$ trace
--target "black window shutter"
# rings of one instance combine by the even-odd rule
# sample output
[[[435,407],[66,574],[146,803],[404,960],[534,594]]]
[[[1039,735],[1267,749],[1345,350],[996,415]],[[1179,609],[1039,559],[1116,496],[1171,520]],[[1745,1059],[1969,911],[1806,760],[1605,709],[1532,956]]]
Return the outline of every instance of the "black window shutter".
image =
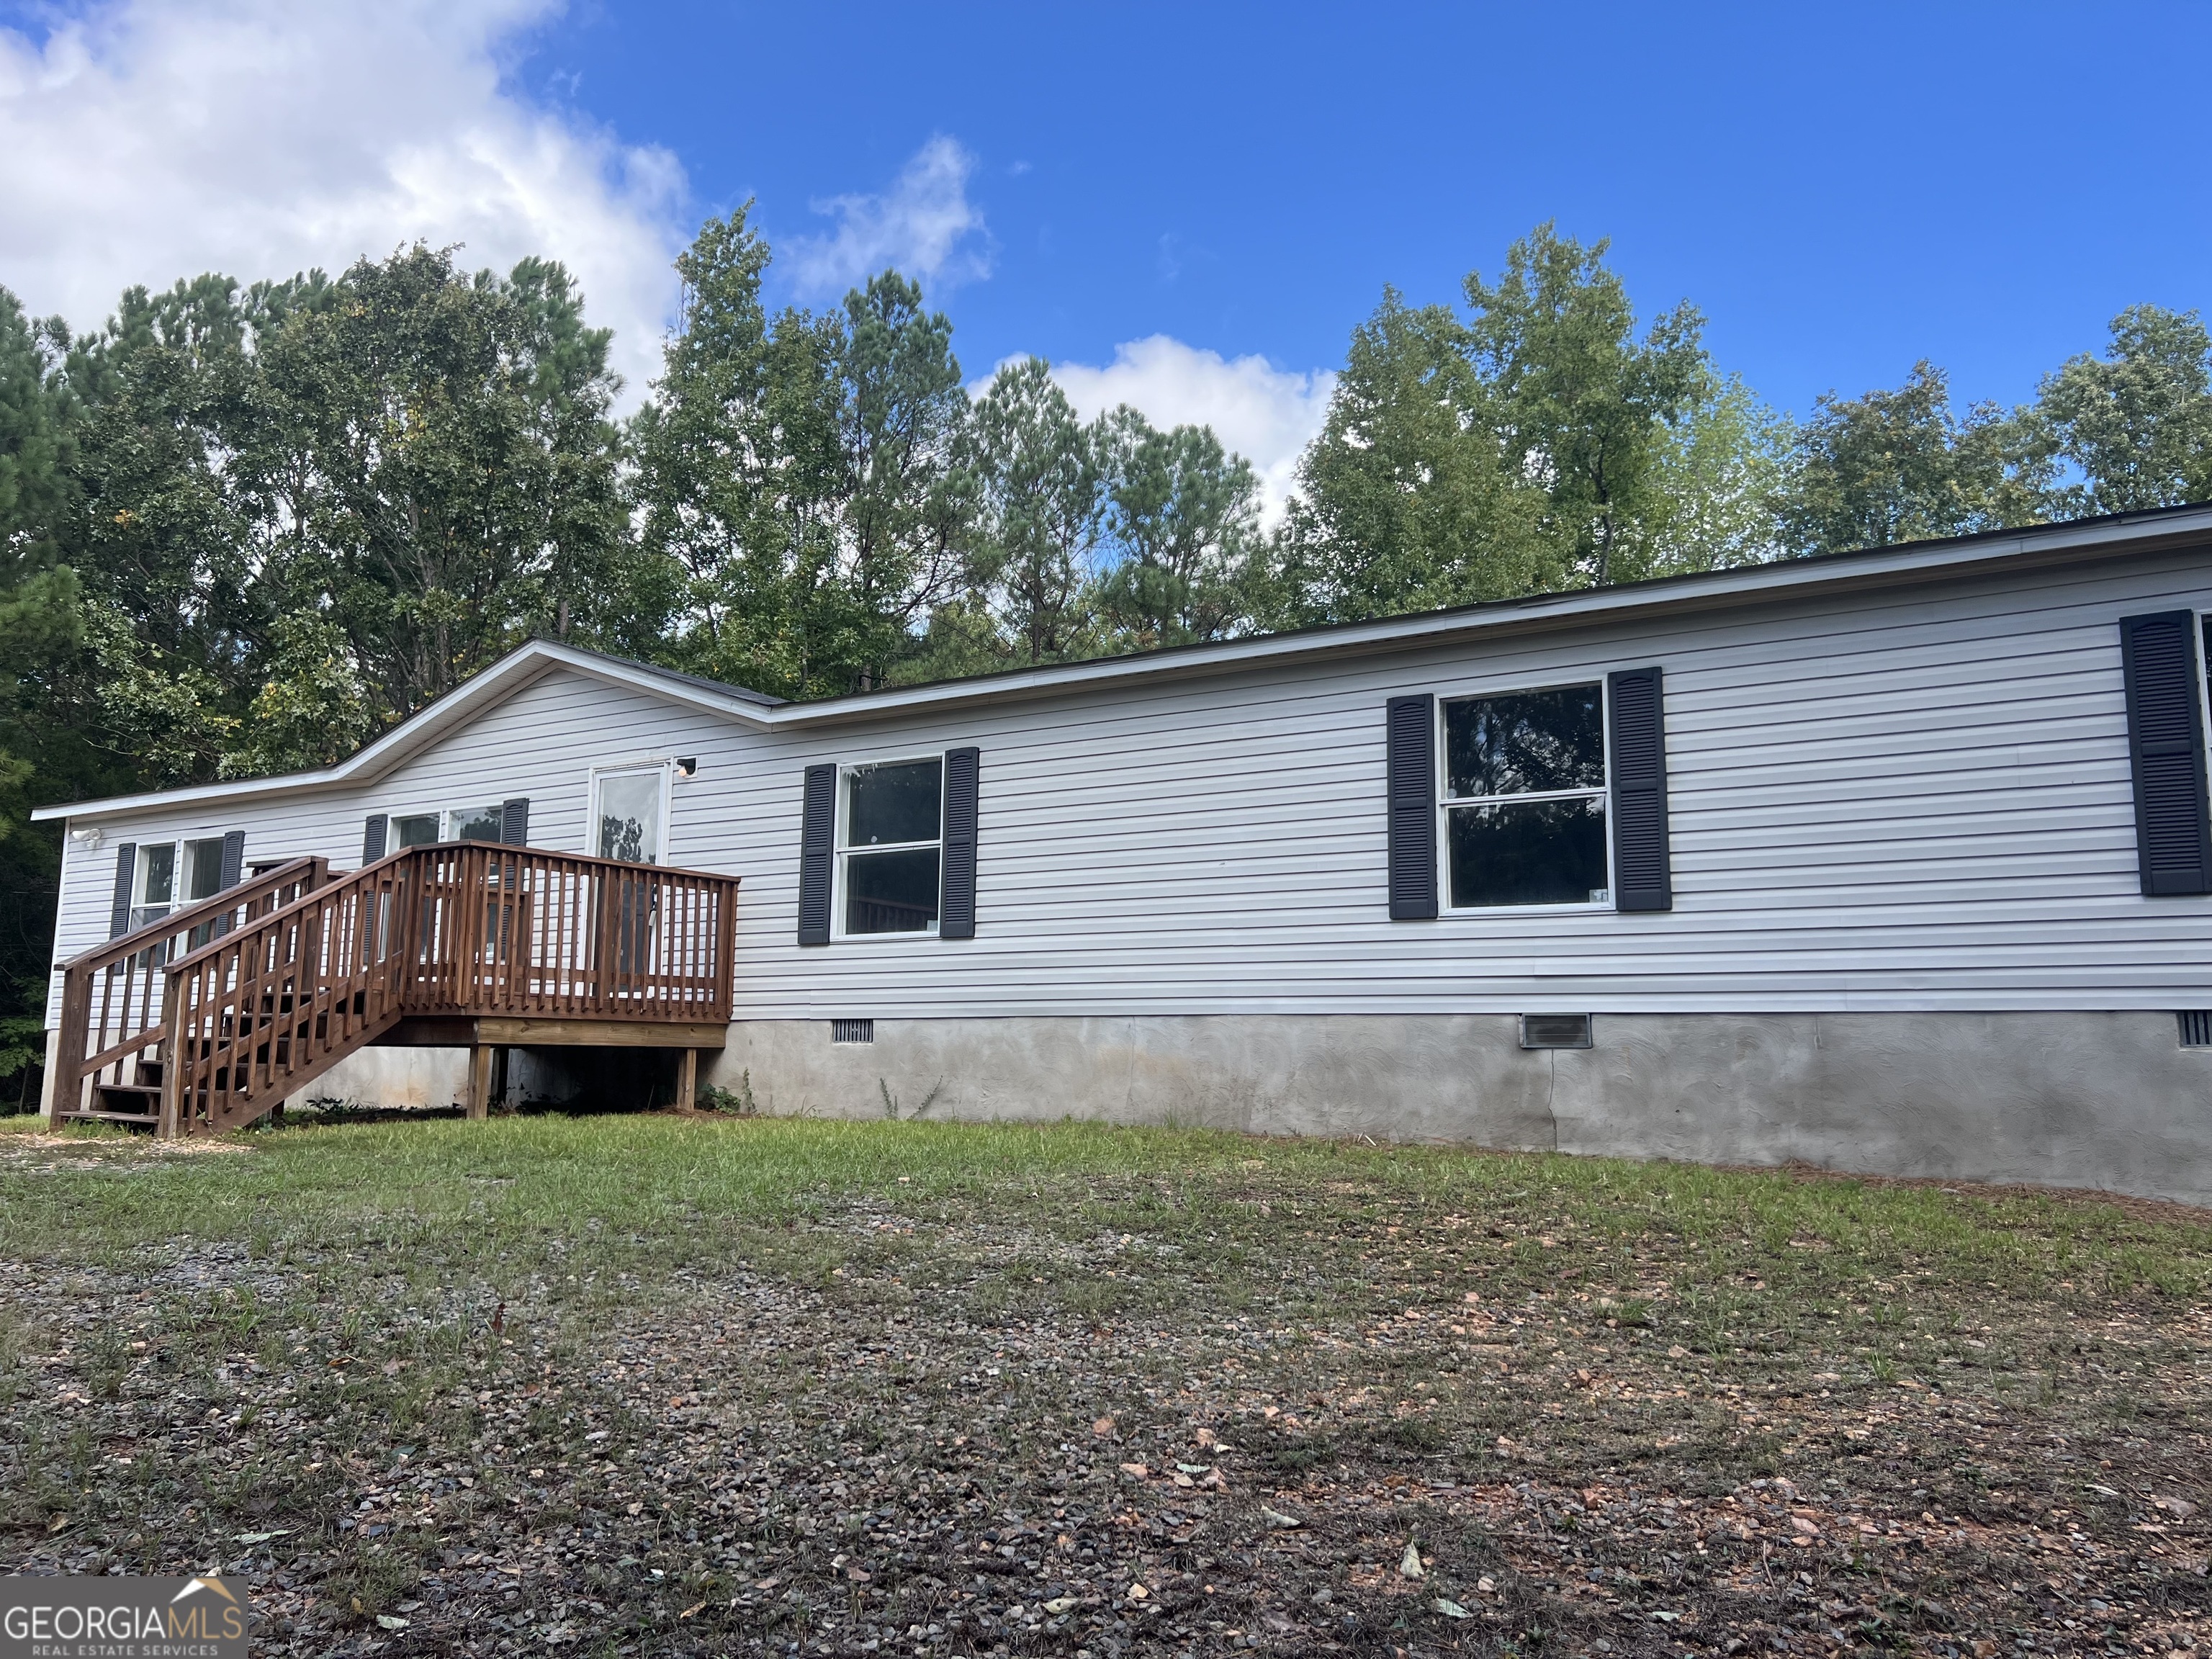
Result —
[[[1662,669],[1651,667],[1615,672],[1607,676],[1611,715],[1611,802],[1615,908],[1624,911],[1667,911],[1672,908],[1672,898]]]
[[[2135,799],[2142,891],[2149,896],[2212,892],[2212,827],[2209,827],[2203,713],[2191,611],[2174,611],[2123,618],[2120,626]]]
[[[939,938],[964,939],[975,937],[975,908],[979,799],[979,749],[969,747],[950,750],[945,755],[944,826]]]
[[[527,846],[530,803],[528,798],[513,798],[503,802],[501,840],[503,844],[518,847]]]
[[[130,931],[131,902],[135,877],[137,843],[124,842],[118,847],[111,915],[110,939],[115,939]]]
[[[362,857],[363,866],[376,862],[386,854],[388,824],[388,814],[371,814],[366,818]]]
[[[826,945],[830,941],[837,768],[833,764],[817,764],[806,769],[802,823],[798,941],[802,945]]]
[[[1437,800],[1433,696],[1425,694],[1390,698],[1388,707],[1388,848],[1390,917],[1393,921],[1435,919],[1438,915],[1436,842]]]
[[[219,891],[227,891],[239,884],[244,875],[245,831],[231,830],[223,835],[219,873]],[[218,936],[227,934],[232,925],[233,913],[228,911],[216,920],[212,932]]]

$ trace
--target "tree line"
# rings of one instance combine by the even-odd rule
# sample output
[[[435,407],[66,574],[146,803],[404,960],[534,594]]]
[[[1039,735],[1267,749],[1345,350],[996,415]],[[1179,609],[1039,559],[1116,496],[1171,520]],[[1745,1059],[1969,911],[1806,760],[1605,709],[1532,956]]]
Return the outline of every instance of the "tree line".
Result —
[[[431,247],[250,287],[214,274],[125,294],[105,326],[82,335],[0,296],[0,1076],[29,1086],[50,944],[57,840],[26,824],[33,804],[329,763],[533,635],[550,635],[798,699],[2212,496],[2212,342],[2197,314],[2141,305],[2117,317],[2103,353],[2068,359],[2021,407],[1954,406],[1942,370],[1923,361],[1899,388],[1821,397],[1802,422],[1775,412],[1712,361],[1691,304],[1640,319],[1606,252],[1542,226],[1512,246],[1495,279],[1468,276],[1457,305],[1413,306],[1393,289],[1359,326],[1286,511],[1267,525],[1256,473],[1203,425],[1161,429],[1127,407],[1084,421],[1037,357],[1004,364],[971,395],[945,315],[891,270],[821,312],[768,304],[769,248],[742,210],[708,222],[678,262],[684,301],[657,380],[635,416],[617,421],[608,343],[565,270],[543,258],[475,273]]]

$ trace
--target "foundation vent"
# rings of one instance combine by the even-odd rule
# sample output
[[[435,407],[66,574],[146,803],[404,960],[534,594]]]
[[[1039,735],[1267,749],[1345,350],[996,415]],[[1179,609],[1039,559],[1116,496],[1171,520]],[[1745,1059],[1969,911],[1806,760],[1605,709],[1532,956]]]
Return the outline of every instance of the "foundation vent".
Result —
[[[2184,1048],[2212,1048],[2212,1010],[2180,1011],[2178,1015],[2179,1045]]]
[[[1570,1048],[1592,1048],[1592,1017],[1587,1014],[1525,1014],[1520,1017],[1520,1047],[1528,1049]]]
[[[839,1044],[872,1044],[874,1041],[874,1024],[872,1018],[834,1019],[830,1022],[832,1042]]]

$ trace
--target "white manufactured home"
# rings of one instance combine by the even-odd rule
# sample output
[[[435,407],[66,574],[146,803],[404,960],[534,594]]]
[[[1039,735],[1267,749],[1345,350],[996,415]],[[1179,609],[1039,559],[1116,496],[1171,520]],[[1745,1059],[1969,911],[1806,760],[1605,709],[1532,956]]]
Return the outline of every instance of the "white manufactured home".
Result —
[[[2212,610],[2212,509],[2189,508],[1815,559],[796,704],[547,641],[528,645],[331,769],[44,808],[67,823],[52,1024],[56,1112],[144,1100],[173,1128],[242,1121],[291,1094],[426,1087],[441,1101],[500,1086],[484,1055],[514,1049],[559,1075],[557,1045],[606,1037],[682,1049],[766,1112],[1173,1121],[1234,1127],[2084,1186],[2212,1203],[2212,890],[2202,615]]]

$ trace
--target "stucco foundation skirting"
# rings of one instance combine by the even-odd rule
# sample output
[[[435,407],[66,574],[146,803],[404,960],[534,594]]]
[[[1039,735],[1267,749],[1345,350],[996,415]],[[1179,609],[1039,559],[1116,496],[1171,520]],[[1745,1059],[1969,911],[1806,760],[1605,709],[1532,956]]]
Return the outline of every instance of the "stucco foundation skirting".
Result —
[[[845,1117],[1049,1120],[1069,1116],[1276,1133],[1351,1135],[1723,1164],[1807,1163],[1845,1172],[2083,1187],[2212,1206],[2212,1051],[2179,1047],[2174,1015],[2165,1012],[1596,1015],[1590,1049],[1523,1050],[1514,1016],[1220,1016],[875,1020],[872,1042],[833,1042],[830,1020],[738,1021],[707,1078],[732,1090],[745,1078],[764,1112]]]

